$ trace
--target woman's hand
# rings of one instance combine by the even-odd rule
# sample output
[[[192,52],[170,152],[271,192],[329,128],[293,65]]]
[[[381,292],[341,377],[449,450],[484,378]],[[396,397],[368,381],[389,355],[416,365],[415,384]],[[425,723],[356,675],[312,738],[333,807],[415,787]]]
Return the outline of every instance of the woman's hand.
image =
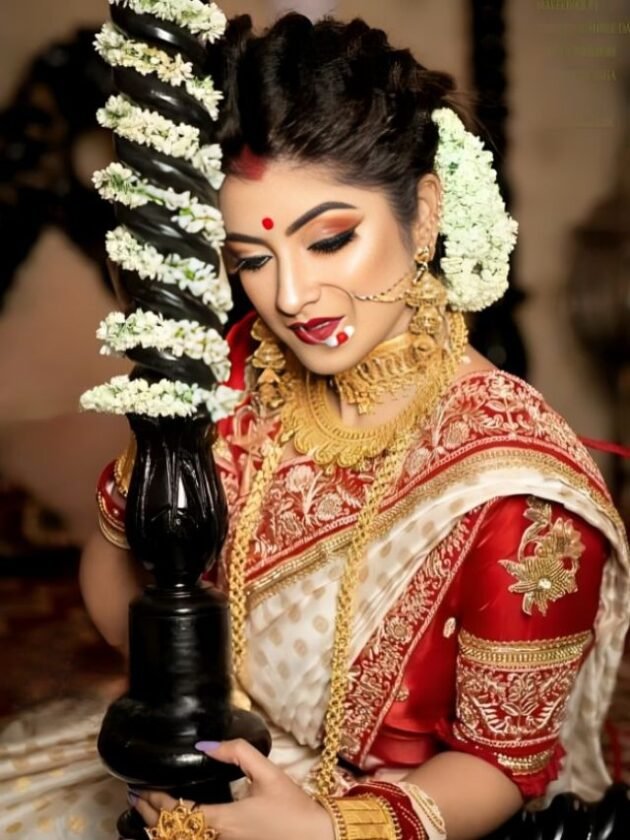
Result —
[[[241,739],[223,742],[215,747],[207,744],[203,751],[213,759],[239,766],[251,783],[249,796],[242,800],[228,804],[204,805],[200,807],[207,825],[218,832],[219,840],[285,840],[290,837],[298,837],[302,840],[334,840],[334,832],[331,820],[326,811],[306,794],[282,771],[247,742]],[[172,810],[178,802],[162,792],[141,792],[140,798],[134,799],[134,806],[148,825],[152,827],[157,823],[160,810]],[[193,803],[185,803],[189,808]],[[204,747],[202,741],[198,748]]]

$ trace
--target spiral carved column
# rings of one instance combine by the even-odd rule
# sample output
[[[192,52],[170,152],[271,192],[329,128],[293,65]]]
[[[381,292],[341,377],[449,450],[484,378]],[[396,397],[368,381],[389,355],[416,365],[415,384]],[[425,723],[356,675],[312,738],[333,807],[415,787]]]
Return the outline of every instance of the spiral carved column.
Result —
[[[222,593],[198,585],[199,576],[216,562],[227,531],[227,509],[211,455],[212,419],[229,409],[238,396],[219,384],[228,375],[227,348],[220,334],[231,299],[221,274],[219,249],[224,230],[215,200],[221,179],[220,150],[212,141],[219,97],[206,73],[206,43],[217,38],[225,19],[217,7],[193,0],[170,4],[157,0],[112,0],[112,20],[97,37],[97,49],[113,68],[116,93],[99,113],[100,123],[114,130],[117,162],[94,176],[101,195],[114,202],[118,227],[107,236],[114,283],[123,311],[109,315],[97,333],[105,342],[104,352],[124,353],[137,364],[129,378],[119,378],[84,395],[83,407],[126,413],[136,440],[136,454],[126,507],[126,533],[133,555],[156,579],[130,607],[130,683],[128,693],[112,704],[104,719],[98,745],[101,756],[112,773],[137,789],[162,789],[177,797],[210,803],[230,800],[229,782],[242,775],[239,768],[214,761],[194,749],[196,741],[243,737],[267,754],[271,741],[260,717],[232,706],[228,606]],[[145,838],[144,826],[136,811],[126,812],[119,820],[118,830],[123,838]]]

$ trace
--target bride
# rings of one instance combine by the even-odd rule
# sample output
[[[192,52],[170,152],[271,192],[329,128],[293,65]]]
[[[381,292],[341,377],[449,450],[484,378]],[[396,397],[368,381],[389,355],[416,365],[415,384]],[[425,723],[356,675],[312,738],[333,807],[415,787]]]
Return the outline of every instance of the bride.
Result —
[[[226,840],[280,840],[296,834],[308,838],[478,838],[495,829],[528,801],[563,789],[596,799],[609,782],[599,741],[628,622],[628,553],[623,528],[595,465],[567,425],[528,384],[495,368],[468,344],[464,312],[481,310],[503,295],[515,230],[498,193],[490,155],[465,127],[453,102],[451,77],[428,70],[365,23],[312,22],[291,13],[257,37],[245,16],[230,22],[223,49],[221,141],[227,175],[219,197],[226,229],[225,260],[229,274],[239,279],[254,311],[231,330],[232,384],[248,393],[233,415],[220,423],[215,455],[229,502],[231,527],[216,583],[227,590],[232,605],[234,660],[240,682],[275,736],[269,760],[241,742],[197,744],[216,760],[239,763],[251,782],[248,795],[231,805],[198,806],[207,826]],[[109,818],[121,808],[119,783],[101,778],[94,762],[82,777],[81,760],[94,761],[91,743],[77,763],[70,753],[63,777],[13,796],[3,833],[27,837],[111,837]],[[125,648],[127,606],[141,585],[120,529],[130,463],[130,452],[106,469],[99,485],[101,527],[82,559],[81,584],[91,617],[111,644]],[[131,802],[150,826],[177,804],[163,793],[131,791]],[[42,722],[27,721],[9,746],[17,757],[26,731]],[[94,723],[75,737],[59,730],[56,740],[78,745]]]

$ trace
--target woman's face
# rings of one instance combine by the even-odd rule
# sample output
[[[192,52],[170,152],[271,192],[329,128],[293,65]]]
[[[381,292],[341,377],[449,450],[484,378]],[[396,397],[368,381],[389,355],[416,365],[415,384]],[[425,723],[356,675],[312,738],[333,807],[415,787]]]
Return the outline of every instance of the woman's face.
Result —
[[[239,273],[244,290],[263,321],[309,370],[321,375],[336,374],[357,364],[378,344],[405,331],[413,313],[403,302],[383,303],[357,301],[351,294],[369,295],[382,292],[410,273],[413,265],[413,245],[403,242],[403,233],[382,190],[345,185],[336,180],[326,168],[280,161],[269,161],[255,179],[228,175],[221,190],[220,202],[227,233],[225,256],[228,273]],[[410,285],[405,279],[391,293],[396,297]]]

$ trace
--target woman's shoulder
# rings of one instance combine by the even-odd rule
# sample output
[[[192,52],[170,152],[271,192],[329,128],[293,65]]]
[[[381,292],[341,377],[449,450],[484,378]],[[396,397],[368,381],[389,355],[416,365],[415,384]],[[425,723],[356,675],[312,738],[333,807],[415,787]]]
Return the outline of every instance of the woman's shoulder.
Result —
[[[476,474],[515,468],[519,471],[530,468],[540,475],[571,475],[571,480],[588,484],[607,496],[603,479],[589,452],[564,418],[548,404],[542,395],[530,384],[514,375],[489,366],[459,374],[419,432],[407,461],[407,479],[415,477],[423,481],[435,473],[459,475],[468,470]]]
[[[514,443],[545,445],[556,449],[580,462],[586,459],[591,464],[588,452],[566,419],[550,405],[541,393],[531,384],[517,376],[494,367],[488,367],[464,373],[456,378],[445,397],[438,421],[447,428],[455,423],[468,442],[478,439],[497,444]]]

